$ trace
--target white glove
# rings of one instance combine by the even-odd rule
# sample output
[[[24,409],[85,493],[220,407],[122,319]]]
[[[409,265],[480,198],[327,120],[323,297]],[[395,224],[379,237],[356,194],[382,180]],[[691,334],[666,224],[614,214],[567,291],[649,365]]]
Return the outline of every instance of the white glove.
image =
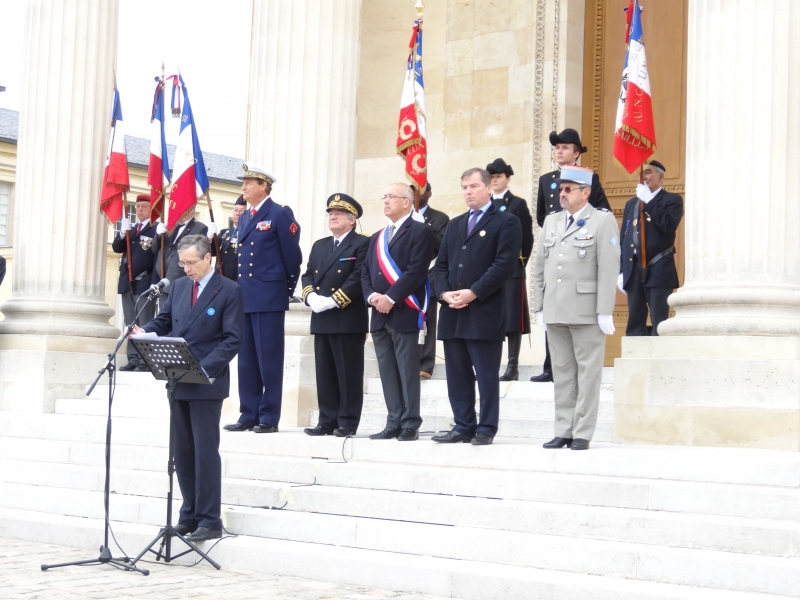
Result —
[[[157,233],[157,234],[162,235],[167,233],[167,228],[165,224],[161,222],[159,222],[156,229]]]
[[[322,311],[331,309],[339,307],[335,300],[331,297],[320,297],[320,303],[322,306]]]
[[[617,281],[617,286],[620,291],[624,294],[627,295],[623,287],[623,275],[621,272],[618,276]]]
[[[546,333],[547,330],[547,326],[545,322],[544,321],[543,311],[540,311],[535,313],[537,323],[538,323]]]
[[[598,314],[597,317],[598,324],[602,331],[606,335],[611,335],[615,332],[615,328],[613,322],[613,315],[609,314]]]
[[[219,229],[216,223],[212,222],[212,223],[208,224],[207,238],[211,239],[215,236],[214,235],[218,234]]]
[[[641,200],[646,202],[650,201],[651,193],[649,187],[642,183],[638,183],[636,189],[636,196]]]
[[[131,230],[131,221],[127,218],[123,217],[121,220],[120,225],[120,232],[123,234]]]
[[[306,297],[306,304],[310,307],[312,307],[313,303],[318,299],[318,295],[314,292],[310,292]]]
[[[412,219],[419,222],[424,223],[425,223],[425,221],[424,216],[417,211],[416,210],[412,210]]]

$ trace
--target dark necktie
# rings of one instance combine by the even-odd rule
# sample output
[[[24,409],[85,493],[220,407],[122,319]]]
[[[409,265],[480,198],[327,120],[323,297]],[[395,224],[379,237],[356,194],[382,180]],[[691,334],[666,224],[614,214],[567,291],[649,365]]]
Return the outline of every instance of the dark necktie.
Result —
[[[192,308],[196,303],[199,291],[200,282],[199,281],[195,281],[193,286],[192,297]]]
[[[473,211],[469,221],[468,220],[467,232],[467,236],[471,235],[472,232],[477,222],[481,212],[476,210],[477,211]]]
[[[572,225],[574,221],[574,218],[571,214],[568,219],[566,230],[568,231]]]
[[[335,249],[340,244],[340,240],[335,240],[334,245]]]
[[[238,238],[238,227],[234,227],[231,234],[231,238],[234,239]]]

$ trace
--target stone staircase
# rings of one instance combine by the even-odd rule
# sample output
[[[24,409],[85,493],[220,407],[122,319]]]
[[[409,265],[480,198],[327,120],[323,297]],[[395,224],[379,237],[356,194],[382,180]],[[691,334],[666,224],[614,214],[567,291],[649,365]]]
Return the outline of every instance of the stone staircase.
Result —
[[[621,445],[597,441],[589,452],[544,451],[539,440],[514,434],[537,436],[547,423],[547,384],[511,383],[501,406],[506,434],[489,447],[437,445],[424,438],[413,443],[365,440],[366,426],[356,439],[310,438],[296,428],[269,435],[224,433],[222,442],[224,522],[235,536],[216,544],[210,555],[226,567],[467,599],[601,599],[605,600],[706,599],[761,600],[800,596],[800,455],[778,451]],[[83,547],[91,559],[102,541],[102,491],[107,388],[98,385],[91,398],[58,400],[53,415],[0,411],[0,536]],[[137,554],[156,534],[165,517],[167,409],[163,386],[143,374],[119,373],[114,406],[110,520],[117,540],[129,555]],[[423,382],[425,414],[446,424],[447,402],[442,380]],[[369,415],[380,415],[379,382],[367,381]],[[610,421],[609,397],[603,404],[604,421]],[[235,414],[236,402],[226,401],[225,413]]]

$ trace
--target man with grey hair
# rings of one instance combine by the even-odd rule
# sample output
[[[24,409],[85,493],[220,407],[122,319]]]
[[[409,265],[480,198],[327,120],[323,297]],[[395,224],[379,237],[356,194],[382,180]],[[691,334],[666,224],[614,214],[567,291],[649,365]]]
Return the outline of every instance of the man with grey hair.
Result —
[[[653,160],[643,168],[644,184],[637,185],[637,197],[632,198],[626,203],[621,228],[622,251],[620,269],[617,284],[620,290],[627,295],[629,312],[626,336],[658,335],[658,325],[668,318],[669,308],[667,301],[669,296],[679,285],[674,256],[676,233],[683,215],[683,200],[681,196],[664,190],[663,185],[666,170],[661,162]],[[647,328],[648,307],[652,326],[651,332]]]
[[[474,445],[490,445],[497,432],[499,420],[499,373],[506,330],[505,307],[505,283],[514,274],[522,243],[522,230],[518,217],[502,210],[492,202],[491,176],[487,170],[472,168],[462,174],[461,187],[468,211],[450,221],[434,269],[435,287],[442,306],[439,319],[438,339],[443,340],[448,394],[455,421],[455,427],[447,434],[433,437],[433,441],[444,443],[470,442]],[[475,385],[477,379],[480,399],[480,422],[475,411]]]
[[[420,378],[419,371],[420,349],[420,333],[424,326],[425,310],[428,300],[427,271],[433,249],[433,235],[428,226],[412,218],[413,207],[413,193],[406,183],[391,184],[383,197],[384,213],[389,221],[388,225],[372,236],[361,275],[363,295],[372,312],[370,328],[376,352],[388,414],[385,430],[371,435],[371,439],[397,439],[401,441],[416,441],[422,420],[420,416]]]
[[[174,401],[172,408],[172,429],[174,437],[174,456],[176,471],[183,501],[176,531],[194,542],[222,537],[221,496],[220,418],[223,401],[229,394],[229,364],[242,345],[243,297],[241,287],[212,268],[210,243],[206,235],[193,235],[182,238],[176,248],[180,266],[186,275],[172,283],[172,291],[158,316],[141,328],[136,327],[133,333],[152,332],[162,336],[183,337],[206,375],[214,381],[209,385],[177,382]]]

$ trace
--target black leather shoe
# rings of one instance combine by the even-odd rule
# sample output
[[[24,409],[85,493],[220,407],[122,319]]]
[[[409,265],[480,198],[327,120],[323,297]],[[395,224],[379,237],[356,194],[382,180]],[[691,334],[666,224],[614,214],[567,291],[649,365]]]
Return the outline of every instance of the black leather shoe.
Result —
[[[558,449],[566,446],[568,447],[573,445],[573,439],[567,438],[556,437],[550,441],[544,444],[543,443],[543,448],[550,449]]]
[[[519,372],[517,367],[508,367],[503,375],[500,376],[500,381],[517,381],[519,377]]]
[[[471,442],[472,445],[491,445],[494,439],[487,434],[478,432],[472,439]]]
[[[370,435],[369,438],[374,440],[389,439],[393,439],[398,437],[403,430],[399,428],[396,429],[387,427],[382,431],[378,433]]]
[[[138,365],[134,363],[130,362],[127,363],[127,364],[122,367],[119,368],[118,371],[130,372],[135,371]]]
[[[331,429],[326,429],[319,425],[312,428],[305,428],[304,433],[310,436],[322,436],[331,435],[335,432]]]
[[[454,430],[449,431],[446,435],[432,436],[431,440],[440,443],[469,443],[472,439],[471,437],[464,434],[459,433]]]
[[[178,524],[173,527],[173,537],[175,533],[182,535],[184,537],[192,533],[197,529],[197,525],[189,526],[191,525]]]
[[[238,423],[228,424],[223,427],[224,431],[239,432],[248,431],[253,430],[254,426],[242,423]]]
[[[349,428],[345,427],[341,427],[333,431],[333,435],[337,437],[346,437],[355,435],[355,431]]]
[[[278,432],[278,427],[272,426],[268,424],[257,424],[252,430],[256,433],[274,433]]]
[[[187,541],[196,542],[220,538],[222,537],[222,530],[216,530],[204,527],[198,527],[194,532],[186,536]]]
[[[531,382],[553,382],[552,372],[545,371],[541,374],[536,376],[532,376],[530,379]]]
[[[575,438],[572,442],[571,447],[572,450],[588,450],[590,442],[587,440],[579,438]]]
[[[397,437],[398,441],[413,441],[419,439],[419,433],[418,429],[404,428],[401,434]]]

